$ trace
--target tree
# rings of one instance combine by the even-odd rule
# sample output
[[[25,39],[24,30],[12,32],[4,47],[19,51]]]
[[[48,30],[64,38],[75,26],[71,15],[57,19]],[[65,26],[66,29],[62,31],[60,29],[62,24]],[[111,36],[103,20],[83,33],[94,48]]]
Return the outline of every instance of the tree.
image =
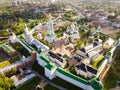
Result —
[[[69,36],[69,42],[73,42],[71,41],[73,40],[71,36]]]
[[[109,37],[107,35],[100,33],[100,39],[104,40],[102,41],[105,42]]]
[[[9,88],[14,87],[14,80],[10,78],[4,76],[6,75],[2,74],[0,80],[0,90],[12,90]]]
[[[17,71],[17,69],[16,68],[12,68],[10,72],[11,75],[16,73]]]
[[[82,43],[79,39],[76,43],[75,48],[75,50],[80,49],[83,43],[83,41]]]

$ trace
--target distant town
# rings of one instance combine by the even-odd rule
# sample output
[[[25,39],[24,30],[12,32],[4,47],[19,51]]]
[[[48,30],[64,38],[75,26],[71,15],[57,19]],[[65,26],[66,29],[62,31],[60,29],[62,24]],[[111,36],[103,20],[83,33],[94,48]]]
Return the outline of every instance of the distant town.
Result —
[[[12,0],[8,1],[2,0],[4,1],[0,1],[0,90],[119,90],[120,88],[120,54],[120,18],[119,1],[115,0],[114,2],[105,0],[107,1],[99,0],[101,1],[93,0],[39,0]]]

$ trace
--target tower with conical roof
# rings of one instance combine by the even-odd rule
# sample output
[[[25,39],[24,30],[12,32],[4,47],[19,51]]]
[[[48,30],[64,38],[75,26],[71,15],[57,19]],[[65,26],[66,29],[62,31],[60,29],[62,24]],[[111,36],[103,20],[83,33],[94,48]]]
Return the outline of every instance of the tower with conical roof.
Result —
[[[40,32],[37,32],[37,37],[40,39],[42,39],[42,36]]]
[[[48,26],[48,34],[54,34],[53,22],[51,18],[50,17],[47,24]]]
[[[96,32],[101,33],[102,33],[102,29],[100,25],[99,26],[96,31]]]
[[[11,43],[16,43],[16,36],[11,30],[10,32],[10,39]]]
[[[49,18],[47,25],[48,27],[48,32],[46,36],[46,40],[50,43],[54,42],[55,40],[56,42],[57,36],[54,32],[53,23],[52,18]]]
[[[29,31],[27,25],[25,23],[24,27],[24,31],[25,35],[29,35]]]

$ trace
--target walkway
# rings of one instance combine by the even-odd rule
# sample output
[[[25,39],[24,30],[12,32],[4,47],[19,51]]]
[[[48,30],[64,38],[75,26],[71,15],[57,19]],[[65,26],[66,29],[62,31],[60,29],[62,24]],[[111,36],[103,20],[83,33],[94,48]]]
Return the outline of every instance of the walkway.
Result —
[[[69,60],[69,65],[66,70],[69,71],[70,68],[75,65],[79,63],[75,58],[71,58],[73,59]]]
[[[41,75],[37,72],[33,70],[29,67],[27,68],[30,70],[36,75],[44,81],[46,85],[46,82],[54,87],[59,89],[60,90],[68,90],[52,82],[48,79],[46,78],[42,75]]]

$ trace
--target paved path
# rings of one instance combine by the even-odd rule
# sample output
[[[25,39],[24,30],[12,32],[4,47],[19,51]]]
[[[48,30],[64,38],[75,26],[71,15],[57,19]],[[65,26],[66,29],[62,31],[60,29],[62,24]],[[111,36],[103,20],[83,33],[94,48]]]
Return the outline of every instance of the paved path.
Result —
[[[69,70],[72,66],[78,64],[76,63],[80,63],[74,58],[73,58],[69,61],[69,65],[66,70],[69,71]]]
[[[39,85],[43,88],[49,83],[47,82],[42,80]]]
[[[54,87],[58,88],[60,90],[68,90],[52,82],[48,79],[46,78],[42,75],[41,75],[35,71],[30,68],[27,68],[30,70],[36,75],[44,81],[45,83],[48,82],[48,84],[52,85]]]

